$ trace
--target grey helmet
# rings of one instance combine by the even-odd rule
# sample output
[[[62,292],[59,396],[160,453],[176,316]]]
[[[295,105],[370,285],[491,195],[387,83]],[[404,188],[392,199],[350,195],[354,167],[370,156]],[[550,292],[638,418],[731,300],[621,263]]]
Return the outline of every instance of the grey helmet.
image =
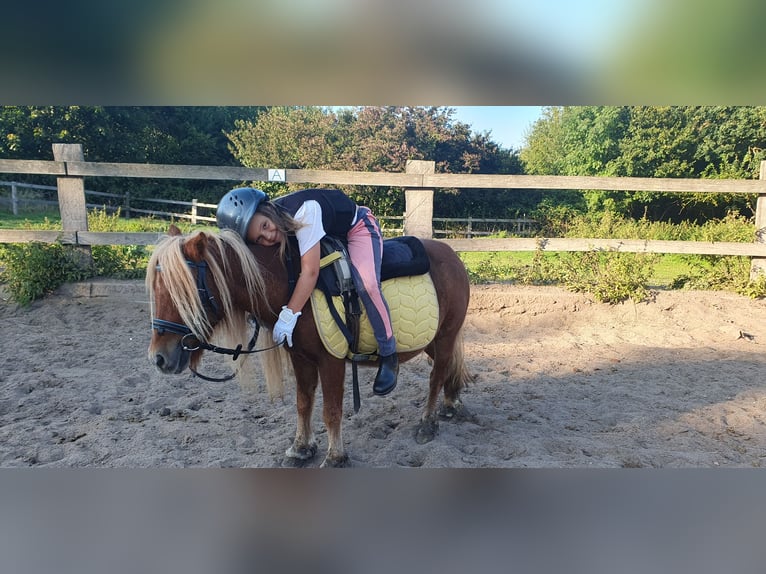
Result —
[[[246,239],[247,228],[257,208],[261,202],[268,199],[266,194],[261,190],[249,187],[234,189],[225,194],[217,206],[216,217],[218,227],[232,230],[236,232],[244,239]]]

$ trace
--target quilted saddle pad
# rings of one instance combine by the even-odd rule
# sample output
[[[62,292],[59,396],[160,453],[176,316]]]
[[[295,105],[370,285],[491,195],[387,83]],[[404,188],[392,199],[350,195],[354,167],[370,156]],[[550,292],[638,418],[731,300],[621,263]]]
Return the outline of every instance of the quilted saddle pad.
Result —
[[[391,312],[393,328],[398,352],[421,350],[434,338],[438,324],[439,314],[438,298],[429,273],[421,275],[408,276],[387,280],[382,283],[382,291]],[[349,344],[331,314],[324,293],[316,288],[311,295],[311,303],[317,329],[327,351],[336,358],[350,358]],[[361,309],[359,354],[377,354],[377,344],[363,304],[359,301]],[[345,312],[342,297],[338,296],[332,298],[339,315],[345,318]]]

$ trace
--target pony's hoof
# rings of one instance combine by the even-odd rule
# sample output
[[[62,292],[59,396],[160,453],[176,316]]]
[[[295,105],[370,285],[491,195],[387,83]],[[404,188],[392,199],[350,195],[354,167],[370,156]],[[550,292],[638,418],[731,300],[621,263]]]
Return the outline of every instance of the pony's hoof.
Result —
[[[328,457],[327,456],[320,466],[320,468],[345,468],[350,466],[350,462],[349,458],[345,453],[341,456],[332,458]]]
[[[311,459],[317,454],[317,443],[311,443],[311,444],[299,447],[293,445],[285,452],[286,458],[298,461],[306,461]]]
[[[415,439],[418,444],[425,444],[434,440],[438,432],[438,422],[435,420],[424,420],[417,426],[415,434]]]
[[[442,405],[438,412],[438,415],[441,420],[452,420],[462,422],[466,421],[471,422],[477,422],[476,416],[467,409],[460,400],[450,405]]]

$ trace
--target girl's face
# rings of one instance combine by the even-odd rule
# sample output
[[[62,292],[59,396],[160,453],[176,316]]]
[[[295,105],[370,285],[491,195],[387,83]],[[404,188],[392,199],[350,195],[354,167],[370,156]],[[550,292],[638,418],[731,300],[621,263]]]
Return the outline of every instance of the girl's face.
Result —
[[[247,241],[256,244],[264,246],[272,246],[280,242],[281,237],[281,233],[274,224],[272,220],[260,213],[256,213],[251,220],[247,230]]]

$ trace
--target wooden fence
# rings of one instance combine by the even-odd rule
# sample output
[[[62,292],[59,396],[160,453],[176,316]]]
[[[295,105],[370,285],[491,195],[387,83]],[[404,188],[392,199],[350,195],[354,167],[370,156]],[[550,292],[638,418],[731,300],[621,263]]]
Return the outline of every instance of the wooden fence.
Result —
[[[204,203],[195,198],[190,201],[146,198],[133,198],[129,192],[121,194],[102,192],[85,189],[86,203],[87,208],[104,210],[108,213],[115,213],[119,210],[121,217],[130,218],[135,215],[144,215],[189,220],[192,225],[204,222],[215,223],[215,211],[217,204]],[[524,217],[520,218],[477,218],[469,217],[445,218],[434,217],[432,222],[442,224],[445,228],[439,229],[434,225],[433,234],[447,236],[462,236],[469,238],[496,234],[501,231],[509,232],[521,236],[532,236],[539,226],[536,220]],[[58,188],[54,186],[0,180],[0,190],[4,189],[9,190],[7,194],[0,192],[0,206],[10,210],[13,215],[17,217],[20,213],[50,210],[54,206],[58,209],[59,203],[57,199],[51,199]],[[402,235],[404,216],[381,216],[376,216],[384,227],[384,235]],[[146,204],[158,205],[160,209],[147,209],[136,206]]]
[[[88,190],[84,190],[87,208],[102,208],[108,212],[115,212],[119,210],[122,216],[129,218],[135,215],[147,215],[169,217],[177,219],[188,219],[193,224],[204,222],[215,222],[214,215],[201,215],[199,210],[206,210],[212,214],[218,205],[200,202],[196,199],[185,201],[147,198],[133,199],[129,193],[118,194]],[[14,216],[19,216],[21,206],[54,206],[59,207],[59,201],[37,197],[28,197],[19,191],[27,189],[43,193],[48,192],[57,192],[59,187],[32,184],[9,181],[0,181],[0,187],[10,188],[10,196],[7,198],[0,196],[0,205],[9,205]],[[136,202],[169,206],[166,210],[157,210],[140,208],[135,205]],[[90,198],[104,198],[105,202],[86,201]],[[178,205],[182,211],[168,211]]]
[[[59,206],[62,218],[62,231],[0,230],[0,243],[37,241],[50,242],[58,241],[86,248],[91,245],[152,245],[162,236],[157,233],[97,233],[88,231],[84,184],[84,177],[120,177],[201,179],[237,182],[279,181],[321,185],[358,185],[399,187],[405,190],[404,234],[433,238],[433,196],[435,188],[490,188],[507,189],[511,199],[514,190],[524,189],[557,190],[587,189],[596,190],[753,194],[757,195],[753,242],[722,242],[571,238],[440,239],[458,251],[576,251],[609,250],[624,252],[735,255],[752,257],[751,275],[766,272],[766,161],[761,163],[761,177],[757,180],[737,180],[553,176],[466,174],[435,174],[435,162],[414,160],[408,162],[404,173],[338,171],[91,162],[85,162],[80,144],[53,144],[54,161],[0,159],[0,173],[42,174],[56,176]]]

